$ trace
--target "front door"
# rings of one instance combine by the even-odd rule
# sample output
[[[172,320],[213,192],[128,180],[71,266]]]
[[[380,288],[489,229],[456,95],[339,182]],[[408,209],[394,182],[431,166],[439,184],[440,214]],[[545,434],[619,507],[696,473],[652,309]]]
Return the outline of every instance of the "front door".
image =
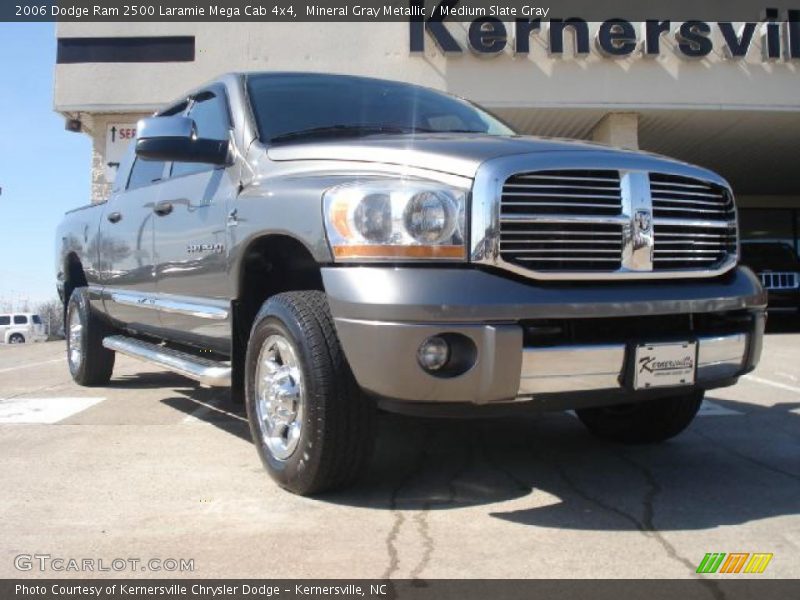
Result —
[[[178,341],[225,353],[229,352],[230,328],[230,309],[227,270],[227,202],[236,195],[238,183],[231,169],[206,164],[173,163],[167,180],[162,184],[155,218],[156,288],[160,306],[161,325]],[[192,99],[187,115],[195,121],[197,138],[224,140],[230,139],[230,123],[224,91],[218,89],[205,91]]]

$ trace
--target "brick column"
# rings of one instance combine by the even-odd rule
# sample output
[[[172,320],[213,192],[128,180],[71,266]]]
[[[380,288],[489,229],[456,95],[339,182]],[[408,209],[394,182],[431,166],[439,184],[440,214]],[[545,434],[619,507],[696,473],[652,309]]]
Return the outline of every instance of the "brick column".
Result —
[[[591,133],[591,139],[594,141],[622,148],[633,149],[639,149],[638,138],[638,121],[639,115],[636,113],[608,113],[596,124]]]

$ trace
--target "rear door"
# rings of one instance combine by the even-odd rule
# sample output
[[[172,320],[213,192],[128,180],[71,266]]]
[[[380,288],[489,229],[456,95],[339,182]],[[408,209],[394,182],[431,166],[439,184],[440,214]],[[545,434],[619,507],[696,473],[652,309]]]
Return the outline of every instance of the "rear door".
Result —
[[[153,242],[154,228],[154,209],[158,201],[159,187],[166,165],[162,162],[146,161],[133,157],[133,165],[121,189],[110,198],[102,219],[100,227],[98,262],[103,281],[106,311],[115,319],[137,330],[150,331],[159,327],[158,312],[154,305],[155,281]]]
[[[143,160],[135,156],[135,144],[131,143],[101,222],[98,249],[98,269],[101,273],[106,311],[115,319],[133,330],[158,334],[160,330],[155,282],[156,274],[156,258],[154,250],[154,222],[162,186],[170,164],[164,162]],[[189,102],[182,102],[162,112],[162,115],[181,114],[186,108]]]
[[[0,342],[4,341],[6,332],[9,330],[11,323],[11,315],[5,314],[0,316]]]

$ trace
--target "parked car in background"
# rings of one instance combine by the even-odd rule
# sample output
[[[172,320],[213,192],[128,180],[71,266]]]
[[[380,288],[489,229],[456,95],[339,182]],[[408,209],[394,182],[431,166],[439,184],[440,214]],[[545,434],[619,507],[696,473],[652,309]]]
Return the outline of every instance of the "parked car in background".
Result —
[[[800,259],[796,251],[790,243],[779,241],[743,241],[741,245],[742,263],[748,266],[757,273],[768,294],[768,308],[779,308],[800,309]]]
[[[38,314],[28,313],[8,313],[4,314],[0,314],[0,340],[7,344],[19,344],[29,342],[36,342],[45,341],[47,337],[41,318]]]

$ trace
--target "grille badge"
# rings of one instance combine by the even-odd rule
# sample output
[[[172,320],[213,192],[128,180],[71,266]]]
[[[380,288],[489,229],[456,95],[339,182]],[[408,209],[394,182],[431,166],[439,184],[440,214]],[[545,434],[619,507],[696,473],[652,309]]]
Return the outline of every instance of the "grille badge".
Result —
[[[636,211],[634,219],[634,225],[637,230],[643,233],[647,233],[650,231],[652,224],[652,216],[650,211],[640,209]]]
[[[654,239],[652,221],[652,201],[648,174],[640,171],[621,171],[622,208],[624,217],[629,220],[627,224],[623,226],[623,244],[622,267],[630,271],[649,272],[653,270]]]

